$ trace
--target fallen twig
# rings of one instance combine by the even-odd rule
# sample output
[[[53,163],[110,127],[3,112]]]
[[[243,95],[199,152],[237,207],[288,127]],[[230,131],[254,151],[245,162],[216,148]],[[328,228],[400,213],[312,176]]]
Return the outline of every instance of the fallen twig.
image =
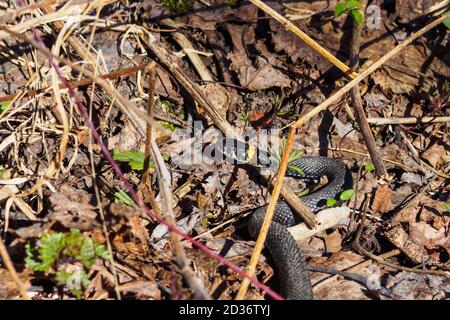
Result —
[[[450,117],[446,117],[444,116],[442,117],[419,117],[389,118],[367,118],[368,123],[381,126],[382,125],[388,125],[393,124],[391,125],[400,124],[405,124],[428,123],[437,123],[450,122]]]
[[[26,291],[24,286],[20,280],[20,279],[16,271],[8,253],[3,241],[2,237],[0,235],[0,255],[2,259],[2,260],[10,274],[13,280],[16,284],[19,290],[22,299],[26,300],[30,300],[30,299]]]
[[[378,177],[381,177],[387,174],[387,170],[374,139],[372,132],[366,118],[365,110],[364,109],[358,84],[350,90],[350,94],[352,102],[355,117],[373,163],[375,167],[375,171]],[[359,68],[359,59],[361,36],[361,32],[364,24],[353,21],[353,30],[350,51],[351,67],[353,71]],[[368,0],[360,0],[360,7],[358,10],[364,15]]]

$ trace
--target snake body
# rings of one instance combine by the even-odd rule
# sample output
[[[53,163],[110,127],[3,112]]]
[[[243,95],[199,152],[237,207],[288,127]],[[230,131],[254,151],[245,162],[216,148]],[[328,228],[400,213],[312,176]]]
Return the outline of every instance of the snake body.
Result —
[[[294,214],[285,202],[279,201],[276,206],[272,222],[268,232],[265,244],[269,251],[275,263],[282,293],[287,299],[298,300],[307,300],[313,298],[311,285],[304,257],[301,250],[293,237],[286,228],[297,223]],[[324,209],[328,198],[336,198],[339,193],[343,190],[346,180],[346,168],[339,160],[327,157],[313,156],[306,156],[297,160],[290,162],[289,166],[294,166],[301,169],[302,173],[292,170],[287,169],[286,176],[302,179],[318,179],[323,176],[328,177],[328,184],[320,190],[301,197],[301,200],[314,212]],[[252,237],[256,238],[262,226],[267,206],[255,211],[252,215],[249,222],[249,231]]]

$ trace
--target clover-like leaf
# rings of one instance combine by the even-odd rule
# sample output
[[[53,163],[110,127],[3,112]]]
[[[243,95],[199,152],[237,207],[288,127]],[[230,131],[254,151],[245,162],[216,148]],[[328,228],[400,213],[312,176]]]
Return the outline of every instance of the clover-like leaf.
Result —
[[[356,192],[352,189],[346,189],[348,190],[344,190],[340,195],[340,200],[342,201],[346,201],[352,198],[355,193]]]
[[[368,163],[370,164],[366,164],[364,167],[364,170],[367,172],[373,172],[375,169],[375,167],[373,163]]]
[[[336,199],[332,198],[328,198],[326,202],[326,206],[328,207],[332,207],[336,205],[337,201]]]

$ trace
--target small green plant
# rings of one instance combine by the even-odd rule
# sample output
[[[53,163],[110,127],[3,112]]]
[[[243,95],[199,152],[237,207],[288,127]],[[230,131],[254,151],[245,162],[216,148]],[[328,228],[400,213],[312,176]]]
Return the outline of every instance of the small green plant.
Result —
[[[161,102],[161,105],[164,112],[169,113],[177,117],[178,118],[182,118],[182,120],[185,116],[185,112],[183,106],[180,105],[175,103],[168,100],[164,100],[164,98]]]
[[[276,161],[278,163],[280,162],[285,150],[287,140],[283,136],[280,148],[278,153],[276,153],[270,158]],[[289,156],[288,163],[289,164],[303,157],[304,153],[302,150],[292,150],[292,151]],[[288,165],[288,170],[294,171],[300,174],[304,174],[303,170],[297,166],[293,165]]]
[[[185,11],[192,5],[192,1],[188,0],[161,0],[162,4],[171,11],[176,13],[180,13]]]
[[[355,192],[353,189],[349,189],[342,191],[339,197],[340,200],[343,201],[347,201],[351,199],[354,196]],[[337,204],[337,200],[333,198],[328,198],[326,202],[326,204],[328,207],[332,207],[336,205]]]
[[[369,164],[365,164],[364,169],[367,172],[373,172],[375,169],[375,167],[373,163],[367,163]]]
[[[450,204],[448,203],[444,203],[446,202],[442,203],[443,206],[446,211],[450,213]]]
[[[173,133],[176,129],[176,128],[174,124],[166,121],[160,121],[160,124],[164,127],[172,131]]]
[[[444,20],[443,24],[449,29],[450,29],[450,16],[448,19]],[[450,13],[450,9],[449,11],[447,11],[443,14],[445,15],[449,15]]]
[[[203,217],[202,222],[202,223],[205,228],[209,226],[211,223],[210,219],[216,218],[215,217],[215,215],[213,213],[209,212]]]
[[[121,190],[119,191],[114,193],[114,202],[117,204],[122,203],[127,206],[131,206],[134,202],[132,199],[125,191]]]
[[[113,151],[113,159],[119,162],[123,162],[129,164],[132,170],[142,170],[144,166],[144,153],[139,151],[123,151],[115,149]],[[155,163],[150,158],[149,162],[149,166],[151,169],[155,169]],[[169,158],[168,156],[164,154],[163,158],[166,162]]]
[[[326,206],[329,207],[333,207],[337,204],[337,200],[333,198],[328,198],[326,202]]]
[[[43,272],[53,277],[53,279],[58,285],[66,287],[76,298],[81,298],[84,290],[90,283],[88,276],[89,271],[91,267],[98,258],[105,260],[110,260],[111,258],[104,245],[95,243],[92,238],[84,237],[78,229],[71,229],[70,233],[55,232],[42,235],[35,245],[26,244],[26,257],[25,259],[26,267],[36,272]]]
[[[248,112],[242,111],[238,114],[238,119],[243,121],[247,124],[251,122],[251,120]]]
[[[13,101],[6,101],[0,104],[0,112],[3,112],[8,109],[12,102]]]
[[[347,12],[351,15],[353,19],[357,24],[361,24],[364,20],[364,16],[359,9],[362,5],[356,0],[346,0],[345,2],[341,2],[337,4],[335,9],[334,16],[338,17]]]

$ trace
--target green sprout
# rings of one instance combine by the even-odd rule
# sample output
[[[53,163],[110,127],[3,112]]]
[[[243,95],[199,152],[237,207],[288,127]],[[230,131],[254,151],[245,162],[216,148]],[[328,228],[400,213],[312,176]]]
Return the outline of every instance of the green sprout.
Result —
[[[338,17],[345,13],[345,12],[349,12],[353,19],[357,24],[359,24],[363,23],[364,18],[363,14],[358,10],[361,6],[361,4],[356,0],[346,0],[345,2],[341,2],[337,4],[335,9],[334,16]]]
[[[122,203],[127,206],[131,206],[134,202],[130,196],[124,191],[123,190],[119,190],[119,191],[114,193],[114,203],[118,204],[121,203]]]
[[[342,201],[347,201],[351,199],[354,196],[355,192],[353,189],[349,189],[345,190],[340,194],[339,199]],[[336,205],[337,204],[337,200],[333,198],[328,198],[326,202],[326,206],[328,207],[332,207]]]
[[[367,172],[373,172],[375,169],[375,167],[373,163],[368,163],[370,164],[365,164],[364,169]]]
[[[238,119],[243,121],[247,124],[251,122],[251,120],[248,112],[245,112],[243,111],[239,113],[238,118]]]
[[[35,245],[32,246],[30,242],[26,244],[26,257],[25,259],[26,267],[35,272],[43,272],[51,276],[58,285],[66,287],[71,293],[79,299],[82,295],[84,290],[90,283],[88,275],[91,267],[98,258],[108,261],[112,260],[104,245],[95,243],[93,239],[89,237],[84,237],[78,229],[71,229],[70,233],[55,232],[42,235]]]
[[[172,131],[173,133],[176,129],[176,128],[174,124],[166,121],[160,121],[160,124],[164,127]]]
[[[442,203],[443,206],[446,211],[450,213],[450,204],[448,203],[444,203],[446,202]]]
[[[190,0],[161,0],[162,4],[171,11],[175,13],[180,13],[185,11],[190,7],[192,6],[192,1]]]
[[[272,159],[278,163],[280,162],[285,150],[287,140],[283,136],[280,148],[278,153],[275,153],[274,156],[271,156],[271,160]],[[302,150],[292,150],[289,156],[288,160],[288,164],[293,162],[303,157],[304,153]],[[302,175],[304,174],[304,172],[300,167],[293,165],[288,165],[288,170],[294,171]]]
[[[142,170],[144,166],[144,153],[139,151],[123,151],[115,149],[113,151],[113,159],[119,162],[123,162],[129,164],[132,170]],[[149,163],[149,168],[155,169],[155,163],[150,158]],[[166,161],[170,158],[166,155],[163,155],[163,159]]]
[[[215,217],[215,215],[213,213],[209,212],[203,217],[202,223],[205,228],[209,226],[211,223],[210,219],[216,218]]]
[[[443,24],[449,29],[450,29],[450,15],[449,18],[445,20],[444,20]],[[450,13],[450,9],[449,11],[447,11],[443,14],[445,15],[449,15]]]
[[[0,112],[3,112],[7,110],[10,106],[12,102],[13,101],[6,101],[0,104]]]

